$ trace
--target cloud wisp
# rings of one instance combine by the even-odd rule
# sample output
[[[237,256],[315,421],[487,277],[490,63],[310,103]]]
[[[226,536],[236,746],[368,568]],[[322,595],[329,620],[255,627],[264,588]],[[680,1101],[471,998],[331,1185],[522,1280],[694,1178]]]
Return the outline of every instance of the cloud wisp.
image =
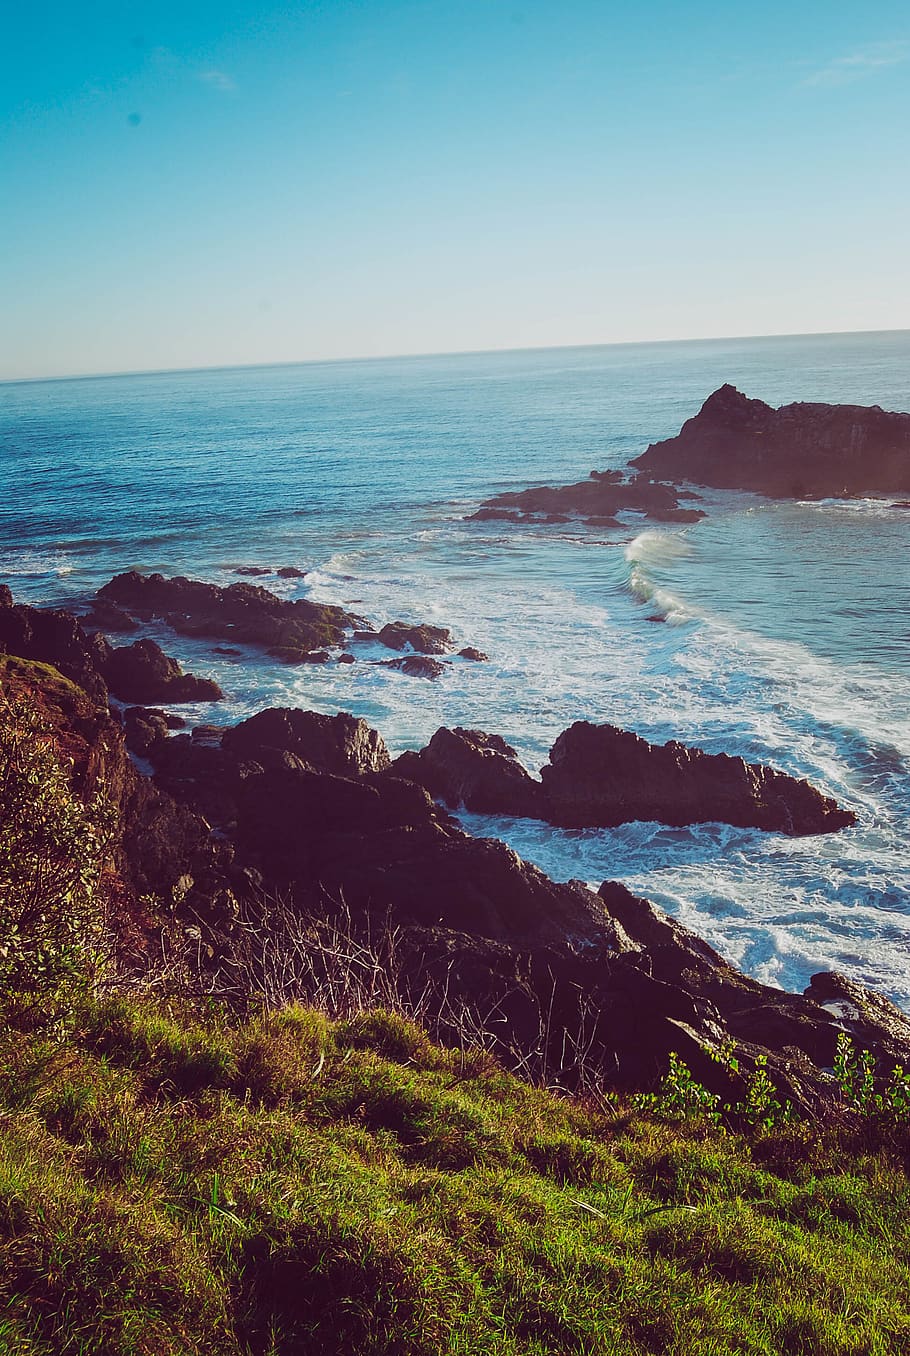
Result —
[[[851,54],[834,58],[825,65],[807,76],[802,82],[806,86],[829,88],[846,85],[871,76],[883,70],[903,63],[910,59],[910,42],[904,39],[873,44]]]
[[[198,79],[202,82],[217,90],[224,92],[230,92],[236,90],[236,81],[227,73],[218,69],[207,69],[198,73]]]

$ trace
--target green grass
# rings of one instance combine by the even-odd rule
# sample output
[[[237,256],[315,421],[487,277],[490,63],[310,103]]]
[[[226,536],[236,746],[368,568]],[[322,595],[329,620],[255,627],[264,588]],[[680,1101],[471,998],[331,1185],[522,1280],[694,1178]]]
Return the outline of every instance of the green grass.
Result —
[[[336,1024],[301,1008],[233,1024],[217,1013],[114,998],[83,1007],[66,1038],[9,1030],[0,1035],[0,1352],[21,1356],[215,1354],[386,1353],[390,1356],[564,1356],[568,1353],[806,1353],[814,1356],[900,1352],[910,1347],[910,1194],[905,1132],[877,1136],[854,1121],[820,1131],[800,1124],[739,1136],[696,1117],[671,1125],[619,1103],[597,1108],[533,1089],[498,1070],[485,1055],[439,1050],[417,1027],[385,1013]]]

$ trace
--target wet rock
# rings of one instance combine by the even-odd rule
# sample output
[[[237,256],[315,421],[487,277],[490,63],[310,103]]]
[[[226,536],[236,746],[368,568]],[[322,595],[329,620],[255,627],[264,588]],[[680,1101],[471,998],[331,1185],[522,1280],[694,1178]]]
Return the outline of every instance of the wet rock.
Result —
[[[272,574],[272,570],[266,567],[250,566],[236,567],[233,573],[239,576],[254,577],[266,576]]]
[[[477,662],[489,662],[489,656],[473,646],[469,646],[460,650],[458,653],[460,657]]]
[[[697,415],[686,422],[677,436],[651,445],[633,464],[647,473],[719,487],[753,491],[776,497],[835,497],[908,492],[910,488],[910,414],[886,412],[877,406],[870,407],[800,402],[775,409],[760,400],[750,399],[727,383],[710,395]]]
[[[452,648],[451,632],[447,629],[424,624],[420,625],[410,625],[402,621],[398,620],[384,625],[375,638],[386,647],[400,651],[409,645],[415,652],[428,655],[445,653]]]
[[[84,624],[106,632],[124,633],[135,632],[138,628],[138,624],[124,609],[113,603],[101,601],[96,601],[91,610],[83,620]]]
[[[641,512],[657,521],[696,521],[705,515],[698,510],[680,508],[677,489],[673,485],[657,481],[645,474],[636,474],[628,478],[598,475],[568,486],[539,486],[524,490],[501,493],[486,502],[472,518],[512,517],[517,521],[532,521],[540,517],[565,522],[574,516],[593,525],[613,526],[616,513],[626,510]]]
[[[272,657],[277,658],[280,662],[291,665],[300,664],[327,664],[330,660],[330,655],[326,650],[310,651],[305,651],[290,647],[274,647],[269,649],[267,653]]]
[[[278,749],[294,754],[307,764],[319,770],[340,775],[360,775],[367,772],[381,772],[390,766],[390,758],[382,736],[362,721],[345,712],[332,716],[291,708],[269,708],[225,731],[221,742],[225,750],[241,757],[257,759],[264,748]]]
[[[182,634],[274,648],[293,649],[304,653],[343,644],[346,629],[361,626],[363,620],[337,607],[300,600],[284,600],[260,586],[240,583],[225,588],[180,577],[168,579],[159,574],[144,575],[134,571],[116,576],[97,593],[100,600],[114,602],[141,619],[159,618]]]
[[[156,643],[149,639],[142,639],[129,646],[112,648],[102,670],[111,691],[122,700],[142,704],[153,702],[167,702],[174,703],[221,700],[225,694],[216,682],[185,673],[175,659],[166,655]]]
[[[337,656],[337,662],[343,664],[353,664],[355,661],[355,656],[348,652],[344,652]]]
[[[386,661],[376,661],[383,667],[389,667],[410,676],[419,677],[434,681],[443,675],[446,669],[446,664],[424,655],[414,654],[395,659]]]
[[[543,817],[542,786],[519,762],[515,751],[500,736],[457,727],[453,730],[443,727],[435,733],[426,747],[418,753],[406,752],[393,762],[393,771],[420,784],[435,798],[454,808],[462,805],[469,810],[481,813],[513,815],[519,817]]]
[[[673,741],[665,745],[652,745],[635,734],[612,726],[577,722],[558,737],[550,753],[550,762],[541,771],[548,819],[563,827],[609,827],[633,820],[656,821],[674,826],[715,821],[795,835],[832,832],[855,823],[855,817],[803,780],[724,754],[712,755]]]
[[[13,596],[10,588],[6,585],[0,584],[0,609],[13,607]]]
[[[287,566],[277,569],[277,577],[288,579],[300,579],[304,578],[307,572],[295,566]]]

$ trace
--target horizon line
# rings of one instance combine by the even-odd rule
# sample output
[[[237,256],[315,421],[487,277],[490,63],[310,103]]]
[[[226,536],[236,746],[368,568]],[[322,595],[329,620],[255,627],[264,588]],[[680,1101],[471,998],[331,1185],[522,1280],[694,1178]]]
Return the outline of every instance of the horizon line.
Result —
[[[910,328],[895,328],[860,330],[787,331],[770,334],[747,334],[696,336],[640,340],[616,340],[592,343],[523,345],[486,348],[361,355],[220,364],[62,374],[47,376],[17,377],[0,377],[0,386],[116,379],[130,377],[182,375],[235,371],[254,371],[275,368],[400,361],[424,358],[454,358],[502,354],[581,350],[597,348],[640,347],[675,344],[716,343],[789,338],[822,338],[853,335],[902,334],[910,333]]]

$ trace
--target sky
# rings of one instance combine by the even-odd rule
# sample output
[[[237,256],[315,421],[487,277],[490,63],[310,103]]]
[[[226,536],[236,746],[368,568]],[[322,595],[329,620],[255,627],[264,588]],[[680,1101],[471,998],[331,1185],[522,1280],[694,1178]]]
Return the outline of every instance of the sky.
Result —
[[[0,379],[420,353],[723,336],[909,328],[910,320],[910,11],[905,0],[768,0],[755,5],[696,0],[342,0],[289,4],[204,0],[11,4],[0,35]]]

